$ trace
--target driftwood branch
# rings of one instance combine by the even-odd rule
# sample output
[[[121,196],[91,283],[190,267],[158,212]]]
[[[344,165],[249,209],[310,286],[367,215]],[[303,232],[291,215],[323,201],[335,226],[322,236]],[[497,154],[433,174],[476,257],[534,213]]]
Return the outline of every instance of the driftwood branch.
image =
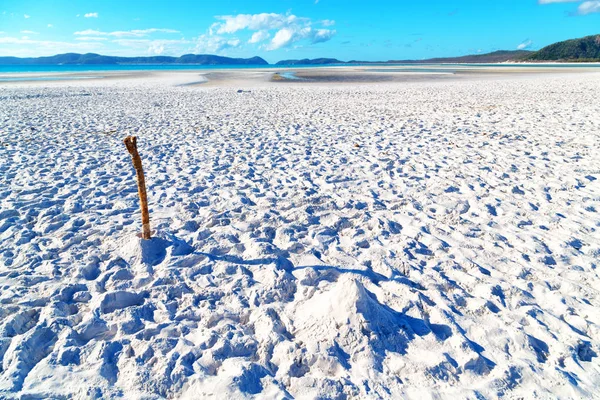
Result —
[[[140,202],[140,206],[142,217],[142,239],[150,239],[151,235],[149,215],[145,182],[145,178],[143,170],[140,156],[137,149],[137,137],[133,136],[128,136],[123,141],[132,158],[132,162],[136,171],[138,191]]]

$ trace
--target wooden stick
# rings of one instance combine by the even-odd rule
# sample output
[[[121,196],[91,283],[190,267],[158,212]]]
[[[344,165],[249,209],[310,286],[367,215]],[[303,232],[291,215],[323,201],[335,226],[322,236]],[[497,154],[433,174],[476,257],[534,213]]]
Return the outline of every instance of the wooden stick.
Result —
[[[132,162],[136,171],[138,190],[140,201],[140,205],[142,217],[142,239],[150,239],[151,235],[149,215],[147,200],[147,196],[145,184],[145,179],[140,156],[137,149],[137,137],[133,136],[128,136],[123,141],[132,158]]]

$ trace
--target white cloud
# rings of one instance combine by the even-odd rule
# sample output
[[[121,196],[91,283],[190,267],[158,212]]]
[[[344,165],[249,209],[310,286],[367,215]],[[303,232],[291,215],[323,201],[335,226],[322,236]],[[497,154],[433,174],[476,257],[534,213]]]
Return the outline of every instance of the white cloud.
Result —
[[[261,13],[257,14],[224,15],[215,17],[218,21],[210,27],[208,37],[220,37],[210,43],[215,44],[226,43],[222,35],[233,34],[242,30],[254,31],[248,43],[252,44],[264,41],[272,36],[271,41],[262,47],[266,50],[275,50],[289,46],[300,41],[305,40],[313,44],[324,42],[329,40],[336,34],[336,30],[324,29],[316,29],[311,26],[312,22],[309,18],[301,17],[291,14]],[[336,22],[332,20],[323,20],[318,23],[323,26],[332,26]],[[215,45],[211,48],[218,48],[221,46]],[[204,42],[209,43],[205,37]]]
[[[314,44],[329,41],[336,34],[336,30],[318,29],[311,32],[310,31],[309,38],[310,38],[312,43]]]
[[[530,48],[533,43],[531,40],[527,39],[518,45],[517,48],[519,50],[524,50]]]
[[[88,13],[84,14],[84,17],[87,18],[98,18],[98,13],[96,12],[92,12],[94,13]]]
[[[293,43],[300,41],[304,39],[308,39],[313,44],[329,41],[336,33],[336,30],[318,29],[313,29],[309,27],[298,29],[292,27],[290,28],[283,28],[277,32],[269,44],[264,48],[267,50],[275,50],[289,46]]]
[[[12,37],[0,37],[0,51],[3,53],[9,53],[14,56],[19,56],[24,57],[31,56],[52,55],[68,51],[79,52],[86,52],[103,48],[103,43],[80,42],[74,43],[69,42],[53,41],[33,40],[26,36],[20,38]]]
[[[36,35],[40,33],[34,31],[28,30],[23,30],[19,32],[23,34]]]
[[[241,43],[241,41],[239,39],[235,38],[236,39],[231,39],[227,41],[227,46],[230,47],[238,47]]]
[[[581,0],[538,0],[538,4],[545,4],[568,3],[582,3],[578,7],[576,12],[573,14],[580,15],[586,15],[600,12],[600,0],[589,0],[585,1]]]
[[[223,22],[213,24],[213,29],[216,28],[216,34],[234,33],[241,30],[247,29],[253,31],[279,29],[285,26],[301,23],[309,23],[310,19],[297,17],[294,15],[287,15],[271,13],[263,13],[259,14],[243,14],[218,16],[215,18]]]
[[[192,44],[192,42],[184,39],[176,40],[169,40],[159,39],[155,40],[147,39],[116,39],[111,42],[138,52],[142,51],[152,55],[161,55],[165,54],[174,55],[181,55],[181,45]]]
[[[48,24],[47,27],[49,28],[53,28],[54,27],[53,24]]]
[[[180,31],[171,29],[157,28],[148,28],[150,29],[138,30],[132,30],[131,32],[139,34],[163,33],[180,33]]]
[[[163,54],[165,50],[165,45],[162,43],[158,42],[156,43],[150,43],[150,45],[148,47],[148,53],[155,55],[161,55]]]
[[[146,36],[146,34],[140,33],[136,33],[132,31],[115,31],[107,34],[107,35],[117,37],[142,37]]]
[[[578,8],[578,14],[581,15],[586,15],[588,14],[600,12],[600,1],[598,0],[594,0],[592,1],[586,1],[581,4]]]
[[[38,40],[42,35],[35,37],[32,31],[23,31],[23,36],[8,37],[0,34],[0,54],[6,54],[23,57],[35,57],[51,55],[68,52],[84,53],[91,52],[113,55],[133,56],[140,55],[157,55],[161,54],[178,56],[182,54],[192,52],[197,42],[183,38],[176,40],[154,39],[152,35],[176,33],[177,31],[170,29],[154,28],[140,30],[107,32],[90,29],[78,32],[70,42],[43,40]],[[240,42],[229,41],[228,46],[237,46]],[[122,36],[121,32],[128,32],[136,36]]]
[[[84,36],[93,35],[107,35],[107,33],[95,30],[87,29],[88,30],[74,32],[74,35],[86,35]]]
[[[75,40],[82,41],[104,41],[108,40],[107,38],[103,37],[94,37],[82,36],[84,37],[79,37],[75,38]]]
[[[266,49],[269,50],[275,50],[286,46],[290,44],[294,39],[295,32],[291,29],[287,28],[283,28],[277,32]]]
[[[31,18],[30,17],[30,15],[26,14],[24,14],[24,18],[27,19]]]
[[[249,40],[248,43],[258,43],[263,41],[269,38],[270,34],[266,31],[258,31],[254,33],[253,34]]]
[[[237,38],[232,38],[228,39],[221,36],[201,35],[197,40],[195,51],[197,53],[217,53],[223,51],[227,49],[236,48],[241,45],[241,41]]]

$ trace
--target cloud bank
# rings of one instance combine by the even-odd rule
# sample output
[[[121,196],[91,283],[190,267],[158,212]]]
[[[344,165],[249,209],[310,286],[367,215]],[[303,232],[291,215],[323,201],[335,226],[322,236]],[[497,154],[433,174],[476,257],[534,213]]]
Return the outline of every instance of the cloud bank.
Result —
[[[206,53],[219,54],[232,49],[239,53],[308,47],[329,41],[336,36],[336,30],[332,28],[336,22],[332,19],[313,19],[289,13],[269,13],[218,15],[214,16],[213,23],[192,38],[185,38],[179,30],[164,28],[157,28],[118,30],[111,31],[93,27],[73,32],[72,42],[45,40],[34,40],[28,35],[39,35],[36,31],[24,29],[17,31],[10,37],[3,36],[0,42],[0,49],[21,56],[48,55],[53,53],[55,49],[59,52],[70,51],[97,52],[113,55],[130,55],[134,53],[177,55],[188,53]],[[99,12],[89,12],[74,15],[88,20],[99,18]],[[47,28],[53,28],[54,24],[46,23]],[[31,15],[23,14],[24,19],[29,19]],[[177,34],[180,38],[172,38],[172,34]]]
[[[217,43],[223,44],[239,40],[233,35],[243,32],[250,32],[251,36],[247,43],[252,44],[259,44],[261,49],[269,51],[295,46],[300,46],[303,42],[309,44],[315,44],[328,41],[335,36],[336,30],[314,28],[310,18],[296,16],[292,14],[261,13],[255,14],[222,15],[214,17],[217,21],[209,28],[208,34],[200,37],[198,43],[199,48],[214,48]],[[334,25],[336,21],[330,20],[324,20],[319,22],[322,26],[327,27]],[[228,47],[238,47],[243,42],[239,41],[236,46]],[[218,46],[221,50],[225,47]]]

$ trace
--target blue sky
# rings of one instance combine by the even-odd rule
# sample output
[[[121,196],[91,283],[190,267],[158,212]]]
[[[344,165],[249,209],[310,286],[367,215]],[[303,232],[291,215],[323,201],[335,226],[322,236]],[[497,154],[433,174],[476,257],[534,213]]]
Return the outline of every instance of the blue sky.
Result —
[[[50,55],[67,52],[93,52],[111,55],[179,55],[187,53],[205,53],[239,57],[261,56],[270,62],[291,58],[335,57],[344,60],[418,59],[441,56],[450,56],[517,48],[537,49],[556,41],[600,33],[600,0],[583,1],[571,0],[384,0],[231,0],[161,1],[113,0],[91,1],[65,0],[0,0],[0,55],[27,56]]]

